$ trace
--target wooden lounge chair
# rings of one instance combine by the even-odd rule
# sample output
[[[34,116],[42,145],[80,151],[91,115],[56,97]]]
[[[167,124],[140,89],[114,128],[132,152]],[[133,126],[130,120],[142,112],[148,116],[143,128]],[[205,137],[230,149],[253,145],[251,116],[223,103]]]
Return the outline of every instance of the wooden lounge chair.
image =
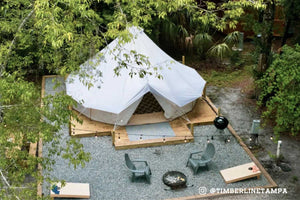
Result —
[[[248,179],[254,177],[260,178],[261,172],[259,168],[253,163],[255,162],[250,162],[252,163],[249,163],[237,166],[222,170],[220,172],[224,180],[227,184],[230,183],[236,182],[242,180]]]
[[[200,151],[192,152],[189,157],[187,162],[186,166],[190,165],[192,168],[195,175],[198,171],[200,167],[206,167],[207,171],[208,169],[208,164],[212,159],[215,153],[215,148],[213,144],[212,143],[208,143],[204,153],[201,157],[202,158],[196,159],[198,158],[193,158],[193,156],[202,152],[203,151]]]
[[[64,186],[62,187],[61,188],[61,183],[56,183],[55,185],[59,188],[55,188],[55,190],[52,188],[50,191],[50,196],[53,200],[55,197],[60,198],[90,198],[90,191],[89,184],[87,183],[74,183],[66,182]]]
[[[151,171],[149,166],[147,162],[148,161],[142,160],[130,160],[129,156],[126,152],[125,156],[125,160],[127,168],[132,172],[132,182],[137,178],[142,176],[146,178],[147,182],[150,183],[150,181]],[[136,162],[140,162],[144,163],[144,167],[137,169],[136,165],[134,163]]]

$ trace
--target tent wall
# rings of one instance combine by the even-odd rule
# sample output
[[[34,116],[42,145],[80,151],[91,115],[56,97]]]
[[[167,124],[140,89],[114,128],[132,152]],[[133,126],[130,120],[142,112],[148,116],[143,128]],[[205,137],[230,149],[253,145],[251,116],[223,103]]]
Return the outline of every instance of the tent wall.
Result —
[[[91,119],[97,121],[106,123],[110,124],[125,125],[127,124],[131,117],[134,112],[141,101],[143,99],[141,98],[132,104],[127,108],[125,110],[118,114],[102,111],[94,109],[88,109],[79,104],[74,109]]]
[[[72,107],[79,112],[79,113],[84,115],[88,117],[89,119],[91,115],[90,114],[90,109],[89,108],[85,108],[84,106],[81,105],[83,104],[77,103],[76,107]]]
[[[141,102],[143,98],[140,98],[139,100],[135,102],[126,109],[120,113],[118,114],[102,111],[99,110],[86,108],[79,104],[75,107],[73,108],[82,114],[93,120],[110,124],[114,124],[115,123],[118,125],[126,125]],[[192,110],[194,105],[195,105],[195,101],[192,102],[182,107],[178,106],[161,96],[156,94],[153,94],[164,111],[164,115],[168,120],[172,120],[183,115],[184,114],[191,111]]]
[[[164,117],[165,115],[166,119],[171,120],[183,115],[184,114],[192,110],[194,105],[195,105],[195,101],[189,103],[182,107],[180,107],[173,103],[161,96],[156,94],[153,94],[157,100],[159,104],[160,104],[164,111]]]

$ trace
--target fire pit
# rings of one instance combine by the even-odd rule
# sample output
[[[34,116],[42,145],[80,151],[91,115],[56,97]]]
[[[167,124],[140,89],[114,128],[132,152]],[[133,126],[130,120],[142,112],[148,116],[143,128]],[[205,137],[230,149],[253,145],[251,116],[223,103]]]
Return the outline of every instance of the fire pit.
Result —
[[[172,190],[175,189],[188,187],[186,186],[187,178],[182,172],[176,171],[168,171],[163,175],[162,179],[165,185],[169,186]]]

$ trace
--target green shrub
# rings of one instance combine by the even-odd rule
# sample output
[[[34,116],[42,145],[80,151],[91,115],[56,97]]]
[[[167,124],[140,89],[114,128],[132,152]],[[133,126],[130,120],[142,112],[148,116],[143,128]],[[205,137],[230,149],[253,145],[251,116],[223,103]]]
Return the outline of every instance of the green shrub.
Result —
[[[296,45],[294,48],[287,46],[282,47],[283,53],[280,55],[275,55],[275,58],[271,65],[262,78],[258,81],[258,85],[261,90],[259,101],[259,106],[265,106],[266,108],[262,115],[263,118],[269,120],[274,120],[275,124],[274,129],[275,134],[279,135],[282,132],[289,132],[296,136],[300,130],[300,62],[300,46]]]
[[[242,52],[236,51],[232,51],[231,55],[230,56],[231,65],[232,65],[237,68],[242,66],[245,62],[246,61],[242,58],[241,53]]]
[[[299,180],[297,176],[294,175],[292,178],[292,182],[295,183]]]

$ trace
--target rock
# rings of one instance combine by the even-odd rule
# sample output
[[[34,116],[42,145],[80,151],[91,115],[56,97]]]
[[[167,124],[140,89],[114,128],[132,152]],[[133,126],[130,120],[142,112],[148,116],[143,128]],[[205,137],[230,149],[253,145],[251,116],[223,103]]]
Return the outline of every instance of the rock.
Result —
[[[272,160],[261,160],[262,165],[266,168],[271,169],[273,168],[274,164]]]
[[[159,155],[161,155],[162,151],[161,153],[161,150],[156,149],[154,152],[154,154]]]
[[[266,168],[273,168],[274,164],[275,164],[274,160],[269,157],[269,155],[264,155],[266,156],[261,157],[259,160],[262,165]]]
[[[290,166],[288,164],[284,163],[279,163],[279,165],[278,165],[281,169],[282,171],[287,172],[291,171],[292,170]]]
[[[282,172],[282,170],[279,166],[275,165],[274,164],[272,170],[274,173],[278,173]]]

